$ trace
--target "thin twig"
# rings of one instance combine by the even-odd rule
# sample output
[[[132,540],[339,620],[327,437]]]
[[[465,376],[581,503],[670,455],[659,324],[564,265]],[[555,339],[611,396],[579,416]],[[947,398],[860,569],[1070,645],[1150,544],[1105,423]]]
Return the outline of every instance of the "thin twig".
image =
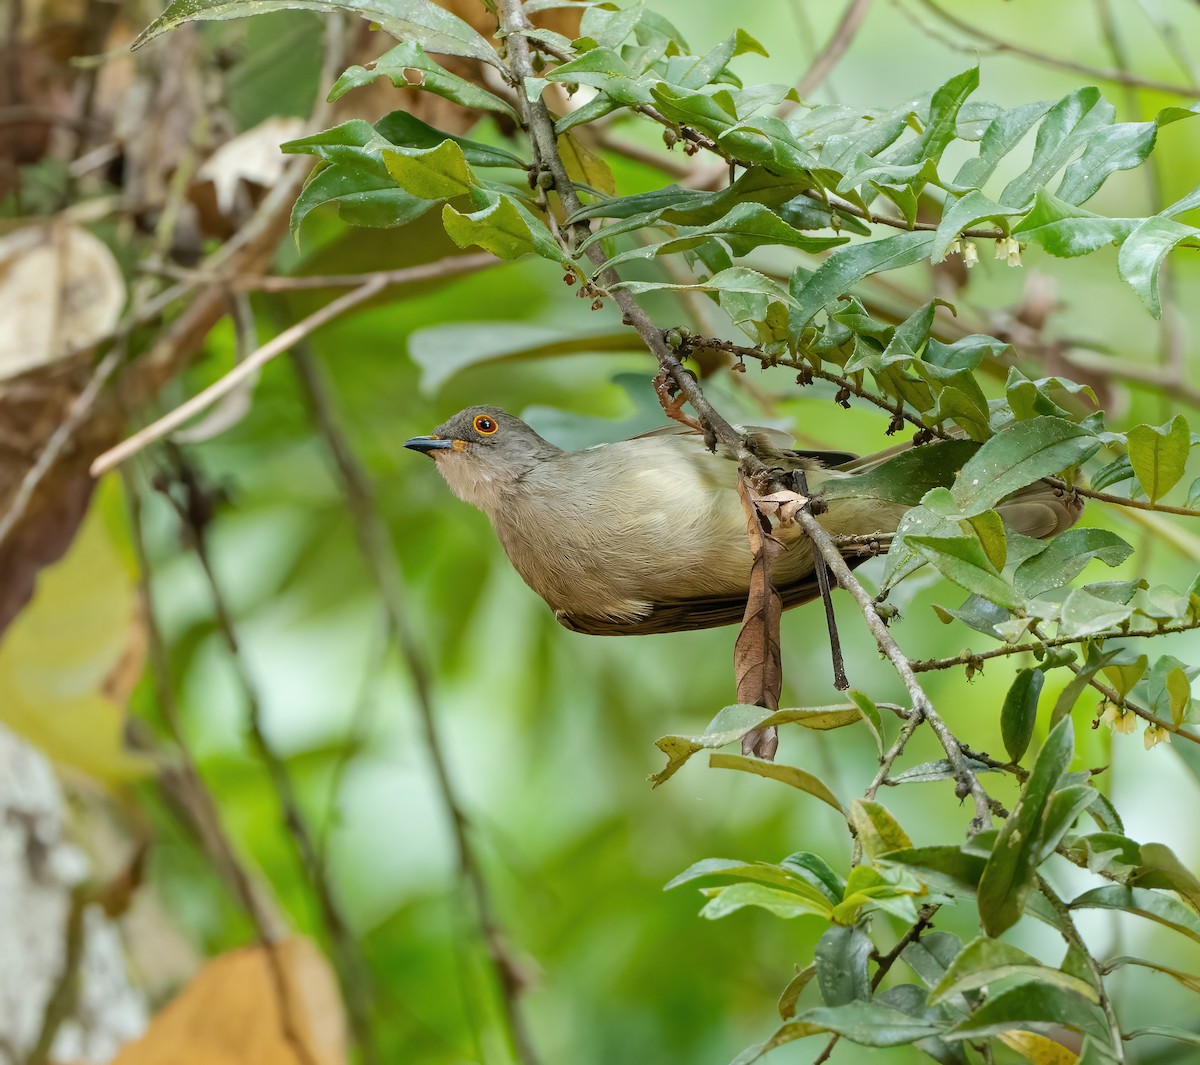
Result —
[[[336,469],[362,555],[372,574],[384,611],[388,639],[398,647],[406,663],[414,689],[421,727],[455,842],[460,880],[473,901],[482,939],[494,971],[512,1044],[522,1065],[535,1065],[538,1059],[518,998],[523,981],[518,964],[510,955],[504,933],[495,917],[495,910],[483,871],[469,838],[469,823],[452,781],[434,706],[430,667],[409,623],[402,577],[386,525],[377,508],[372,483],[341,428],[333,401],[312,354],[302,347],[293,351],[293,360],[307,405]]]
[[[273,748],[264,729],[261,699],[243,656],[233,617],[214,569],[208,547],[206,522],[209,515],[203,489],[196,484],[193,472],[181,465],[179,481],[186,494],[182,501],[166,493],[176,511],[186,537],[200,565],[212,600],[216,625],[247,706],[247,721],[250,739],[269,776],[304,871],[313,888],[327,930],[347,1012],[356,1039],[368,1063],[380,1061],[371,1028],[369,1012],[371,997],[367,968],[336,899],[304,817],[286,764]]]
[[[1028,652],[1103,640],[1158,636],[1200,629],[1200,620],[1184,622],[1170,623],[1150,629],[1128,629],[1114,628],[1083,636],[1070,636],[1048,637],[1040,639],[1034,644],[1011,644],[978,652],[966,650],[956,656],[918,660],[914,660],[911,664],[914,673],[942,670],[959,666],[978,666],[986,660]]]
[[[130,509],[131,538],[138,563],[139,588],[147,634],[147,643],[158,706],[177,751],[184,788],[182,792],[182,807],[194,821],[199,840],[216,862],[217,868],[250,921],[262,950],[278,1006],[285,1040],[291,1045],[302,1065],[317,1065],[300,1031],[284,964],[278,952],[278,942],[286,932],[277,910],[240,861],[220,819],[218,808],[200,773],[185,736],[169,673],[169,657],[160,629],[151,586],[149,557],[144,537],[140,494],[127,476],[126,486]]]
[[[797,95],[803,100],[808,97],[823,84],[843,57],[857,35],[871,6],[871,0],[850,0],[832,35],[821,50],[814,58],[796,86]],[[796,107],[795,101],[786,101],[778,110],[779,115],[785,115]]]
[[[1081,955],[1092,976],[1092,982],[1098,996],[1099,1003],[1107,1020],[1113,1054],[1118,1065],[1123,1065],[1126,1059],[1120,1025],[1114,1008],[1105,988],[1102,969],[1099,963],[1090,953],[1075,924],[1069,907],[1050,886],[1042,875],[1036,874],[1039,889],[1054,910],[1059,920],[1058,929],[1067,945],[1074,948]]]
[[[976,25],[958,18],[942,8],[932,0],[916,0],[927,10],[944,23],[966,35],[984,43],[1000,52],[1004,52],[1042,64],[1118,84],[1136,87],[1183,97],[1200,97],[1200,86],[1171,83],[1140,77],[1127,71],[1099,68],[1065,59],[1060,56],[1039,51],[1017,43],[1000,38],[981,29]]]
[[[802,510],[795,516],[845,591],[854,599],[879,649],[889,660],[909,693],[913,714],[928,722],[943,748],[954,771],[959,797],[971,796],[976,810],[972,824],[978,831],[991,825],[992,801],[969,766],[961,746],[939,715],[921,686],[904,653],[898,645],[880,616],[873,599],[854,576],[826,531],[812,515]]]

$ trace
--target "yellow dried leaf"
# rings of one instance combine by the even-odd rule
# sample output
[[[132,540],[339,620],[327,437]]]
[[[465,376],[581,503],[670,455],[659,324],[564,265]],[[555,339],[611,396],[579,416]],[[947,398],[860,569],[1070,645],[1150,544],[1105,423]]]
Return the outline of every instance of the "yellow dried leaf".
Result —
[[[210,960],[152,1021],[143,1037],[123,1048],[112,1065],[162,1065],[171,1061],[193,1065],[344,1065],[346,1058],[345,1022],[336,981],[324,956],[308,939],[295,937],[276,943],[272,949],[282,980],[282,996],[267,948],[260,945],[238,949]],[[284,1029],[284,1017],[289,1019],[289,1032]]]
[[[1021,1030],[1011,1030],[999,1034],[999,1039],[1008,1046],[1022,1055],[1032,1065],[1077,1065],[1078,1055],[1065,1046],[1043,1035]]]
[[[585,185],[608,196],[615,195],[616,188],[613,174],[605,161],[598,155],[592,151],[573,132],[569,131],[558,137],[558,148],[568,175],[574,183]]]
[[[99,500],[95,500],[77,538],[63,559],[40,572],[34,596],[0,639],[0,721],[42,751],[50,759],[106,781],[126,780],[155,771],[150,757],[128,750],[124,742],[125,703],[142,670],[146,630],[139,611],[134,577],[123,561],[106,525]]]

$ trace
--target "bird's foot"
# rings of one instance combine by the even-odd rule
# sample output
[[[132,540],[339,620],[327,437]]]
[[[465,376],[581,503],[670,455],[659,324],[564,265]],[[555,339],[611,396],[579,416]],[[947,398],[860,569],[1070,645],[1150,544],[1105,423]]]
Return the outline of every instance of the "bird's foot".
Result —
[[[778,732],[776,726],[765,728],[759,728],[753,729],[743,735],[741,745],[743,755],[755,756],[767,761],[773,761],[778,745]]]
[[[652,382],[661,406],[668,417],[698,431],[703,431],[703,427],[700,422],[683,412],[682,408],[687,398],[677,391],[677,386],[666,370],[660,370]]]

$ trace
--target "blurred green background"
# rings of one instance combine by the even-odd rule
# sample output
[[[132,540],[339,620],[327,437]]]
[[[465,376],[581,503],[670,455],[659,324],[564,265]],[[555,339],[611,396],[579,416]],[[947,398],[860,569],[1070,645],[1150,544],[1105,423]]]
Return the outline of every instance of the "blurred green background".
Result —
[[[508,566],[483,516],[453,498],[430,463],[400,446],[469,403],[500,404],[564,447],[617,438],[657,424],[648,356],[607,351],[535,360],[480,359],[545,338],[621,329],[609,308],[593,314],[543,261],[502,266],[465,278],[396,290],[310,339],[334,389],[344,429],[372,475],[404,576],[410,621],[433,671],[436,719],[503,932],[528,981],[523,1002],[545,1063],[724,1063],[775,1028],[774,1000],[797,966],[807,965],[821,923],[746,910],[714,924],[696,916],[702,900],[691,886],[664,895],[663,883],[706,856],[774,861],[804,848],[848,869],[851,843],[834,812],[809,797],[753,777],[708,769],[699,757],[657,791],[645,781],[664,761],[652,742],[665,733],[698,733],[733,696],[731,629],[628,640],[565,632]],[[452,835],[421,733],[408,671],[384,642],[378,593],[356,547],[354,529],[286,357],[265,369],[249,414],[229,432],[188,452],[228,499],[210,533],[216,572],[232,605],[250,672],[262,690],[267,734],[292,771],[309,817],[327,836],[333,882],[375,972],[386,1060],[438,1064],[505,1058],[490,1016],[495,1006],[458,875]],[[300,927],[316,934],[320,921],[288,844],[275,794],[246,740],[245,711],[194,555],[180,545],[173,513],[152,497],[144,503],[155,594],[179,686],[186,733],[233,835],[262,866]],[[1050,335],[1090,338],[1130,362],[1156,362],[1163,334],[1116,275],[1116,251],[1064,262],[1030,252],[1022,271],[983,261],[962,300],[983,317],[1020,303],[1024,285],[1057,286]],[[1077,742],[1082,764],[1111,766],[1101,779],[1136,839],[1167,842],[1194,870],[1200,863],[1198,779],[1171,747],[1143,751],[1137,736],[1111,738],[1078,712]],[[818,98],[891,107],[976,62],[975,52],[949,47],[894,4],[880,2]],[[794,83],[834,26],[843,5],[783,0],[733,6],[713,0],[658,0],[657,5],[699,47],[742,27],[767,45],[772,57],[740,60],[747,79]],[[750,370],[744,382],[722,374],[708,390],[727,415],[800,431],[805,444],[866,452],[885,445],[886,418],[869,408],[840,409],[821,385],[799,391],[790,373]],[[203,28],[206,39],[243,41],[254,62],[236,84],[234,112],[247,127],[277,108],[306,113],[315,86],[320,18],[292,13]],[[152,851],[151,879],[187,933],[207,953],[244,943],[249,931],[148,786],[142,796],[164,843]],[[956,16],[1024,45],[1105,69],[1113,66],[1093,0],[954,2]],[[453,251],[432,221],[395,233],[351,230],[322,210],[308,222],[299,248],[283,250],[281,268],[310,272],[358,271],[434,260]],[[1200,53],[1200,6],[1151,0],[1113,4],[1133,68],[1146,76],[1188,81],[1166,44]],[[1189,122],[1160,135],[1157,192],[1141,170],[1114,176],[1091,209],[1114,215],[1143,215],[1189,191],[1200,172],[1200,140]],[[967,682],[960,671],[928,676],[930,695],[957,733],[979,750],[1000,752],[998,709],[1019,660],[1006,659]],[[778,758],[815,770],[846,803],[864,790],[877,764],[866,730],[783,735]],[[958,605],[962,593],[922,573],[900,591],[897,637],[910,656],[951,654],[986,641],[962,627],[941,625],[930,604]],[[784,615],[785,706],[836,702],[819,606]],[[1059,96],[1090,79],[1004,54],[983,54],[980,97],[1006,105]],[[882,796],[917,844],[957,836],[969,817],[944,782],[900,787]],[[1126,968],[1111,981],[1122,1024],[1193,1022],[1185,991],[1163,976]],[[1137,918],[1089,914],[1079,922],[1101,958],[1136,949],[1189,969],[1187,941]],[[902,687],[879,658],[853,607],[837,597],[851,683],[877,700],[902,701]],[[1137,555],[1150,582],[1187,586],[1200,555],[1196,531],[1178,525],[1174,542]],[[1200,256],[1180,254],[1172,264],[1178,329],[1200,336]],[[210,336],[206,356],[166,397],[169,406],[223,373],[233,360],[233,330],[225,323]],[[255,297],[261,341],[314,308],[324,295]],[[1117,385],[1115,418],[1162,422],[1162,397]],[[1149,115],[1175,99],[1103,85],[1126,119]],[[1062,945],[1046,928],[1022,921],[1014,941],[1057,966]],[[927,1061],[915,1051],[840,1047],[835,1061]],[[656,175],[632,161],[612,160],[621,194],[651,187]],[[1148,531],[1092,506],[1084,517],[1139,544]],[[777,1051],[768,1061],[811,1062],[825,1040],[821,1036]],[[1159,651],[1200,662],[1200,635],[1165,640]],[[971,937],[975,914],[944,908],[936,925]],[[687,322],[686,309],[660,293],[653,307],[658,322]],[[940,756],[930,736],[918,733],[904,764]],[[137,710],[156,721],[153,688],[143,681]],[[341,774],[341,750],[363,722],[366,728]],[[906,272],[903,283],[928,293],[927,271]],[[629,126],[622,134],[655,145],[658,133]],[[1081,883],[1066,866],[1053,871],[1063,889]],[[1148,14],[1172,20],[1166,41]],[[113,492],[102,503],[117,518],[122,500]]]

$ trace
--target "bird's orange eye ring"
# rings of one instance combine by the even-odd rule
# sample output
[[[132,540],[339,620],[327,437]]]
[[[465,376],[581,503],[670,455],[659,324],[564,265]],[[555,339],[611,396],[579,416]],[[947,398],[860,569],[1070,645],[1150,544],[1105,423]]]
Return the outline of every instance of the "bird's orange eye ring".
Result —
[[[473,421],[473,427],[475,431],[482,435],[492,435],[497,432],[499,427],[495,420],[486,415],[477,415]]]

